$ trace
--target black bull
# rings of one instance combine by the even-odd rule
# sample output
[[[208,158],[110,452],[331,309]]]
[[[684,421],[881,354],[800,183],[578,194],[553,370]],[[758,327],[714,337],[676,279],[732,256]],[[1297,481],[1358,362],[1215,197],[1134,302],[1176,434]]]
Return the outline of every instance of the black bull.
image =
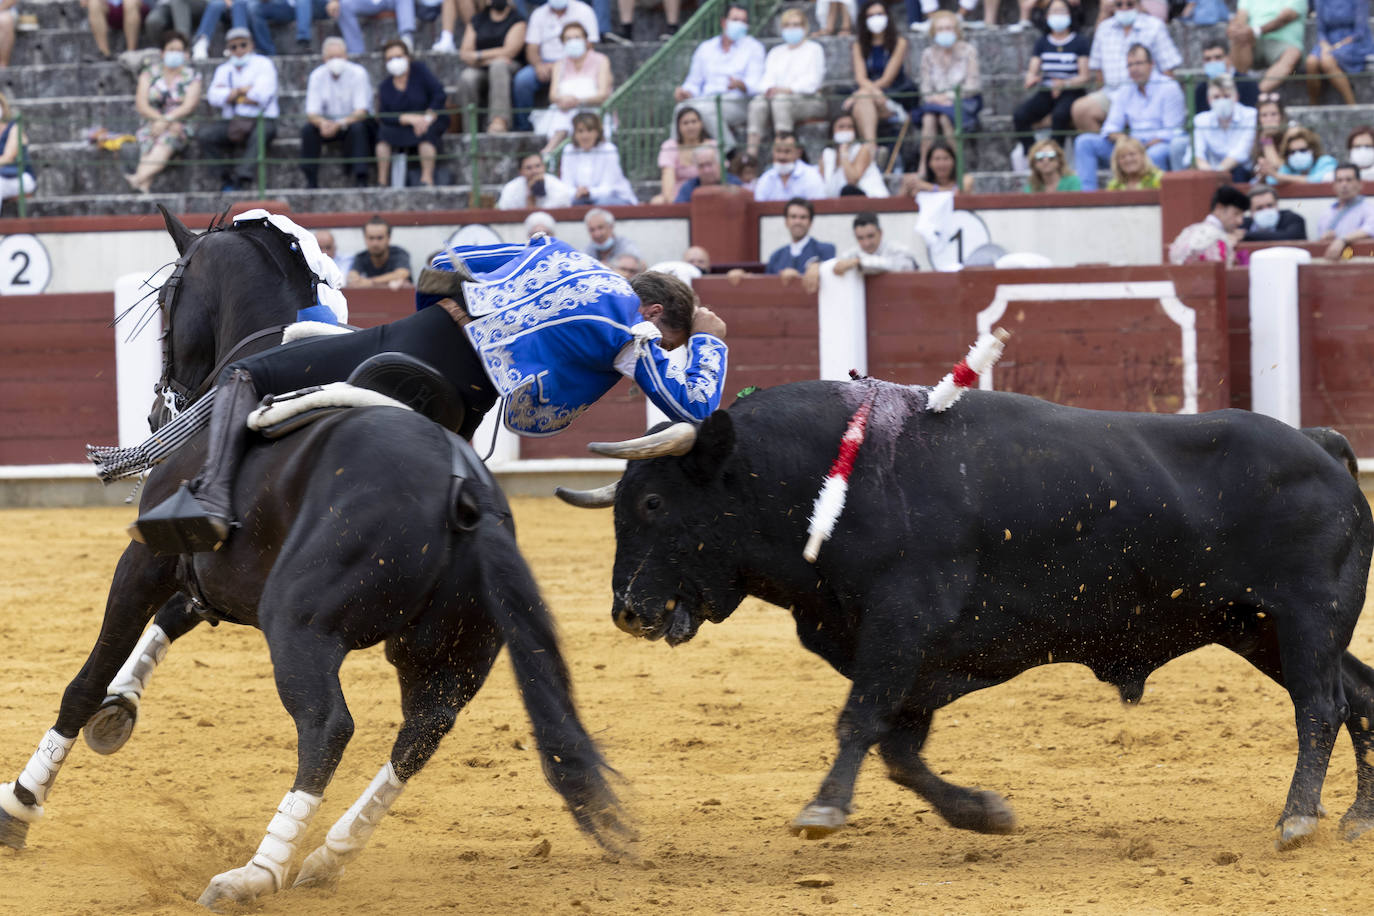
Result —
[[[805,382],[756,393],[715,414],[671,456],[631,461],[615,493],[614,617],[624,631],[676,644],[691,639],[703,620],[722,621],[748,594],[792,610],[801,642],[853,682],[837,726],[839,754],[816,795],[792,826],[814,836],[844,825],[861,761],[875,743],[893,780],[921,794],[952,826],[987,831],[1009,831],[1015,819],[1001,796],[945,782],[919,756],[937,708],[1049,662],[1080,662],[1134,703],[1153,669],[1211,642],[1230,648],[1285,687],[1294,702],[1300,752],[1279,827],[1278,845],[1290,846],[1315,831],[1323,778],[1341,722],[1350,730],[1358,765],[1357,799],[1341,822],[1348,838],[1374,826],[1374,672],[1345,652],[1364,599],[1374,531],[1368,505],[1347,468],[1307,436],[1270,418],[1235,410],[1185,416],[1086,411],[1013,394],[972,391],[944,414],[925,412],[923,390],[870,382]],[[813,501],[849,421],[873,384],[878,387],[867,440],[859,451],[843,516],[813,566],[802,558]]]

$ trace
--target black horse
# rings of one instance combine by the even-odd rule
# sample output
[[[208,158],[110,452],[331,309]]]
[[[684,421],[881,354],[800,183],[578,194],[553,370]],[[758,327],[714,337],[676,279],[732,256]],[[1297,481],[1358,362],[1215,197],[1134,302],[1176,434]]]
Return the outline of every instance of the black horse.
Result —
[[[112,681],[156,609],[181,614],[179,594],[191,594],[218,618],[259,628],[268,642],[280,698],[297,725],[299,758],[295,779],[250,863],[214,877],[199,902],[246,901],[284,888],[290,863],[354,728],[337,677],[346,653],[382,642],[399,678],[404,720],[388,760],[364,794],[306,860],[295,883],[331,881],[360,848],[410,777],[421,769],[485,679],[504,643],[508,647],[547,777],[567,802],[578,826],[611,848],[627,834],[606,764],[579,720],[550,614],[517,547],[509,508],[499,488],[465,441],[416,412],[378,405],[336,413],[284,438],[254,444],[242,463],[234,494],[243,529],[219,551],[164,557],[133,541],[118,562],[99,638],[85,664],[66,690],[56,722],[16,781],[0,787],[0,842],[20,848],[81,728],[99,708]],[[260,304],[312,302],[299,267],[283,272],[288,246],[265,229],[243,228],[197,235],[163,211],[184,265],[174,297],[161,296],[168,330],[165,373],[194,391],[228,349],[225,342],[283,317]],[[152,471],[142,498],[144,506],[156,505],[196,472],[205,451],[201,434]]]

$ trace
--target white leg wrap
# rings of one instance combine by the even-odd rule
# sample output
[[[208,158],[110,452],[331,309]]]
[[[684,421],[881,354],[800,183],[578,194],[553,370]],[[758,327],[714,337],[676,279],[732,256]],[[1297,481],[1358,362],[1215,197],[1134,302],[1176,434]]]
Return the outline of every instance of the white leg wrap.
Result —
[[[35,796],[35,804],[39,810],[36,818],[42,816],[42,806],[62,765],[76,740],[65,738],[51,728],[41,741],[39,746],[24,768],[17,781]],[[6,810],[16,818],[21,815]]]
[[[123,696],[137,703],[146,688],[154,670],[164,659],[171,642],[164,631],[154,623],[147,631],[108,687],[107,694]]]
[[[331,881],[339,876],[345,866],[361,852],[380,822],[403,791],[405,784],[396,774],[389,760],[354,804],[331,828],[323,845],[310,854],[302,865],[296,884]]]
[[[269,824],[266,835],[247,865],[215,876],[197,902],[212,909],[222,900],[245,903],[280,890],[285,884],[286,872],[299,840],[303,837],[323,799],[301,792],[293,791],[286,794]]]
[[[0,784],[0,810],[13,817],[27,824],[35,823],[44,815],[44,809],[37,805],[29,806],[20,802],[14,792],[14,783],[9,783]]]

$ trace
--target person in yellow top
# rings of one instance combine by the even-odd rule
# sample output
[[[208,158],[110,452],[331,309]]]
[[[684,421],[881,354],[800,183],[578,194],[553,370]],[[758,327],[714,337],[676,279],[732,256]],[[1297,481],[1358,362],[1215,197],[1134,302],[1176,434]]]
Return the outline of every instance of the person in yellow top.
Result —
[[[1106,190],[1123,190],[1156,189],[1160,188],[1161,171],[1151,162],[1142,143],[1138,140],[1131,137],[1122,137],[1117,141],[1110,159],[1110,168],[1111,176]]]

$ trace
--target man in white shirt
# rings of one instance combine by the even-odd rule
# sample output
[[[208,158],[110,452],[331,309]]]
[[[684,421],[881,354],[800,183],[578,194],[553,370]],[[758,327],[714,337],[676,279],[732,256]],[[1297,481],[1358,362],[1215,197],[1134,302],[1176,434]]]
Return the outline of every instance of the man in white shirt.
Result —
[[[865,275],[877,274],[894,271],[914,271],[919,270],[914,254],[908,249],[898,244],[884,241],[877,214],[866,211],[857,214],[853,222],[853,231],[858,246],[847,250],[837,259],[833,266],[834,274],[841,275],[852,269],[858,269]]]
[[[1094,31],[1089,60],[1089,68],[1095,83],[1102,84],[1100,88],[1081,97],[1072,104],[1071,113],[1077,130],[1089,133],[1098,133],[1106,119],[1116,90],[1131,81],[1128,64],[1129,49],[1140,44],[1148,50],[1160,75],[1170,78],[1183,59],[1164,22],[1151,15],[1141,13],[1139,0],[1117,0],[1112,17],[1100,23]]]
[[[515,131],[528,132],[532,130],[529,116],[541,91],[547,89],[551,81],[554,64],[565,56],[561,36],[564,27],[572,21],[583,25],[589,43],[594,44],[601,40],[595,10],[582,0],[549,0],[530,14],[526,30],[526,53],[527,65],[516,73],[512,87],[512,96],[515,109]]]
[[[505,184],[500,194],[497,205],[498,209],[513,210],[566,207],[571,205],[573,189],[557,176],[547,174],[542,154],[530,151],[521,158],[519,168],[520,174]]]
[[[749,14],[747,8],[731,5],[721,20],[722,35],[701,43],[694,51],[686,81],[674,91],[679,108],[686,104],[697,111],[713,137],[724,142],[723,132],[728,133],[731,144],[747,120],[749,99],[758,93],[765,69],[765,52],[762,44],[749,35]],[[717,96],[720,102],[720,120],[724,121],[724,132],[717,119]]]
[[[759,145],[770,124],[775,131],[792,131],[797,120],[824,119],[828,110],[826,100],[818,93],[825,75],[825,51],[818,42],[806,40],[807,22],[805,11],[793,6],[782,13],[780,24],[783,43],[768,51],[758,93],[748,103],[747,150],[756,156]]]
[[[1252,154],[1257,126],[1257,110],[1239,103],[1236,85],[1231,77],[1225,75],[1207,81],[1208,109],[1194,116],[1191,144],[1186,133],[1172,142],[1171,155],[1173,169],[1191,168],[1226,172],[1234,182],[1248,182],[1252,174]]]
[[[760,176],[756,184],[754,193],[756,201],[785,201],[798,197],[810,200],[826,197],[824,180],[817,168],[799,159],[801,150],[793,133],[781,131],[775,134],[773,145],[773,167]]]
[[[307,120],[301,131],[301,165],[308,187],[317,188],[322,145],[340,143],[349,159],[347,167],[358,187],[367,186],[372,142],[368,124],[372,107],[373,89],[369,75],[363,67],[347,59],[345,41],[337,36],[331,36],[322,43],[322,65],[313,70],[308,78],[305,107]]]
[[[206,94],[208,105],[221,111],[221,120],[207,122],[199,128],[198,139],[207,157],[227,161],[221,168],[225,191],[244,190],[252,185],[257,161],[258,135],[261,130],[264,147],[275,138],[279,113],[277,70],[271,58],[254,53],[250,30],[237,26],[226,33],[226,49],[230,58],[217,67]],[[237,162],[230,161],[237,155]]]

